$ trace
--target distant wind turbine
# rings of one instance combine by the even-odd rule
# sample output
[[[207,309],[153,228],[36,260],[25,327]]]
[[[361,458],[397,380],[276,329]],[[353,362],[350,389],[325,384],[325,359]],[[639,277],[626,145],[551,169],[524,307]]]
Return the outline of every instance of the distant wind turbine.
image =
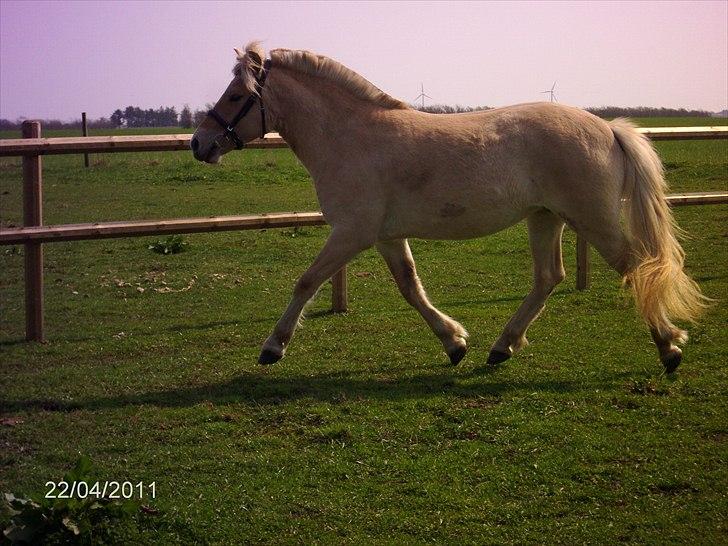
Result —
[[[421,93],[414,100],[416,103],[419,99],[421,102],[421,108],[425,109],[424,108],[425,104],[424,103],[425,98],[427,98],[431,100],[435,100],[433,98],[426,94],[425,94],[423,85],[421,82]]]
[[[556,85],[556,81],[555,80],[551,88],[551,89],[541,92],[541,94],[549,94],[550,96],[550,102],[556,102],[556,98],[554,90]]]

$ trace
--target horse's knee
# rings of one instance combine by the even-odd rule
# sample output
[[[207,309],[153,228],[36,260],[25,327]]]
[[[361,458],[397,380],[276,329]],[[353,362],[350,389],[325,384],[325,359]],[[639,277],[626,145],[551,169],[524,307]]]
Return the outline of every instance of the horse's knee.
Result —
[[[304,274],[303,276],[299,278],[294,287],[294,294],[304,295],[310,293],[314,289],[314,285],[313,280]]]

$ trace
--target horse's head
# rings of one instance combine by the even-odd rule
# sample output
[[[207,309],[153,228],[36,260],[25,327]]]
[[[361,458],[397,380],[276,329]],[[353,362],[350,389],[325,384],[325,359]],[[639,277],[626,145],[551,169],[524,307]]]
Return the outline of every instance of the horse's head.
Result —
[[[265,134],[265,112],[261,95],[269,67],[269,61],[264,62],[265,52],[258,43],[249,43],[243,52],[235,47],[237,61],[233,70],[234,77],[223,94],[195,132],[191,140],[191,148],[196,159],[210,163],[218,163],[222,155],[234,149],[240,149],[246,143]]]

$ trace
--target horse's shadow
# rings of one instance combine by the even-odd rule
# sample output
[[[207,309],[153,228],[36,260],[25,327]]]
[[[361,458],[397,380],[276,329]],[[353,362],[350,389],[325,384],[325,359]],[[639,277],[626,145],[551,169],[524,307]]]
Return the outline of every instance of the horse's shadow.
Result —
[[[79,410],[97,410],[116,409],[134,406],[150,406],[164,408],[191,407],[200,404],[226,405],[244,403],[252,406],[277,405],[302,399],[310,399],[316,402],[339,403],[344,400],[400,401],[446,395],[457,398],[469,398],[480,397],[497,398],[512,392],[540,392],[563,393],[593,390],[596,386],[590,382],[543,379],[535,381],[521,380],[498,380],[498,367],[482,367],[464,373],[455,369],[430,371],[394,377],[372,377],[369,372],[341,371],[312,375],[300,375],[281,376],[265,371],[245,371],[235,377],[222,382],[132,394],[92,397],[71,401],[48,398],[11,401],[0,400],[0,409],[6,412],[19,411],[50,411],[69,412]],[[603,388],[630,375],[626,372],[606,379],[599,385]]]

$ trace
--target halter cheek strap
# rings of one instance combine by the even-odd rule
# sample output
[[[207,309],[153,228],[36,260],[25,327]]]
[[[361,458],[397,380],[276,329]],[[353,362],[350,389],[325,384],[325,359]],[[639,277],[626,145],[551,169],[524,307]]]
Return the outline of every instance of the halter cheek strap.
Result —
[[[229,123],[219,114],[213,108],[207,112],[207,115],[217,122],[224,130],[223,136],[233,143],[236,149],[242,149],[245,143],[239,137],[235,129],[237,125],[248,113],[257,101],[259,105],[261,114],[261,134],[260,138],[263,138],[267,131],[266,129],[265,110],[262,97],[262,91],[270,69],[271,63],[271,59],[266,59],[261,73],[256,79],[256,92],[251,94],[233,119]]]

